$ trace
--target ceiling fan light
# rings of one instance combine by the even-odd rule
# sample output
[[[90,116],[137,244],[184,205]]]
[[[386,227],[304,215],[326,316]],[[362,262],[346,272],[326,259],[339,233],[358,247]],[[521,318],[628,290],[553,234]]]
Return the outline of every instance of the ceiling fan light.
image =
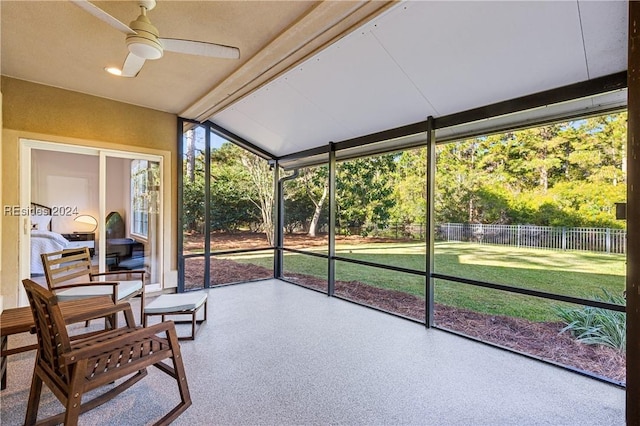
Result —
[[[136,36],[132,36],[127,38],[127,42],[129,51],[133,54],[141,58],[148,60],[152,60],[162,58],[163,54],[162,48],[156,43],[152,41],[142,37]]]
[[[122,74],[122,70],[116,67],[104,67],[105,71],[113,75],[117,76],[121,76]]]

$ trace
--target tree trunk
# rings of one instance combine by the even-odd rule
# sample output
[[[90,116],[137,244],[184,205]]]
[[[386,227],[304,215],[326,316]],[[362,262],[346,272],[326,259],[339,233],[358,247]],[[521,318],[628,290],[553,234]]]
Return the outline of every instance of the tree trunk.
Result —
[[[185,135],[186,141],[186,152],[187,162],[186,167],[187,177],[190,182],[194,182],[195,178],[195,136],[193,130],[188,130]]]
[[[308,236],[311,237],[315,237],[317,232],[317,228],[319,221],[319,219],[323,205],[327,197],[328,193],[328,186],[325,185],[323,189],[323,193],[318,203],[314,201],[315,207],[314,213],[309,227]]]
[[[548,189],[548,170],[544,167],[540,169],[540,176],[539,183],[544,193],[546,193]]]
[[[250,199],[260,210],[262,219],[262,224],[268,244],[273,246],[274,238],[273,209],[274,197],[273,176],[269,169],[269,167],[265,161],[256,157],[246,155],[241,158],[242,164],[248,171],[255,186],[258,200]]]

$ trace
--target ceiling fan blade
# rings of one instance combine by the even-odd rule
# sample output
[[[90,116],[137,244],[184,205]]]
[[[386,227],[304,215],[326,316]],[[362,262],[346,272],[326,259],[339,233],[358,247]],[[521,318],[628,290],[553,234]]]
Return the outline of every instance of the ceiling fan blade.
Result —
[[[129,53],[125,60],[124,64],[123,64],[121,76],[124,77],[136,77],[142,68],[146,60],[137,56],[131,53]]]
[[[72,3],[81,8],[90,14],[106,23],[116,29],[126,34],[136,34],[136,32],[126,25],[93,4],[86,0],[70,0]]]
[[[238,48],[234,47],[211,43],[178,39],[166,38],[159,38],[165,51],[168,51],[187,54],[220,58],[236,59],[240,57],[240,52]]]

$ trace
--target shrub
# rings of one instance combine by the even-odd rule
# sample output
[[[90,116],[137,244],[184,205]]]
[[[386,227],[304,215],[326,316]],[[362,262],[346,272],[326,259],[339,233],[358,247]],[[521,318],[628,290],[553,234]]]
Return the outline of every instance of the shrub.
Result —
[[[626,314],[623,312],[613,311],[608,309],[592,307],[572,308],[561,307],[557,306],[554,310],[567,325],[560,332],[570,331],[573,336],[579,341],[585,344],[596,345],[602,345],[610,347],[620,351],[624,351],[626,347]],[[622,295],[618,296],[612,294],[605,289],[602,289],[605,297],[596,296],[595,300],[622,305],[626,305],[626,300]]]

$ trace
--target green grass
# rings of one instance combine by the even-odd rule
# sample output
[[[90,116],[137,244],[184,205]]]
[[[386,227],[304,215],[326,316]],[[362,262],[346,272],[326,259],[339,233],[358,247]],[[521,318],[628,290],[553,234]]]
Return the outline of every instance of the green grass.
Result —
[[[613,294],[621,294],[625,286],[625,256],[572,251],[561,251],[522,249],[511,247],[465,243],[437,243],[435,247],[435,269],[437,273],[538,290],[552,293],[593,299],[605,289]],[[574,306],[529,296],[521,295],[436,279],[435,302],[491,314],[515,316],[537,321],[558,321],[556,306]],[[341,245],[336,248],[337,255],[360,260],[424,271],[425,267],[425,252],[423,243],[370,243],[353,245]],[[344,262],[336,262],[336,279],[343,281],[358,281],[379,287],[397,290],[424,298],[424,277]],[[284,261],[285,271],[311,275],[326,279],[327,264],[325,259],[290,253],[286,253]],[[273,263],[270,256],[245,256],[234,256],[236,261],[259,264],[268,267]]]

